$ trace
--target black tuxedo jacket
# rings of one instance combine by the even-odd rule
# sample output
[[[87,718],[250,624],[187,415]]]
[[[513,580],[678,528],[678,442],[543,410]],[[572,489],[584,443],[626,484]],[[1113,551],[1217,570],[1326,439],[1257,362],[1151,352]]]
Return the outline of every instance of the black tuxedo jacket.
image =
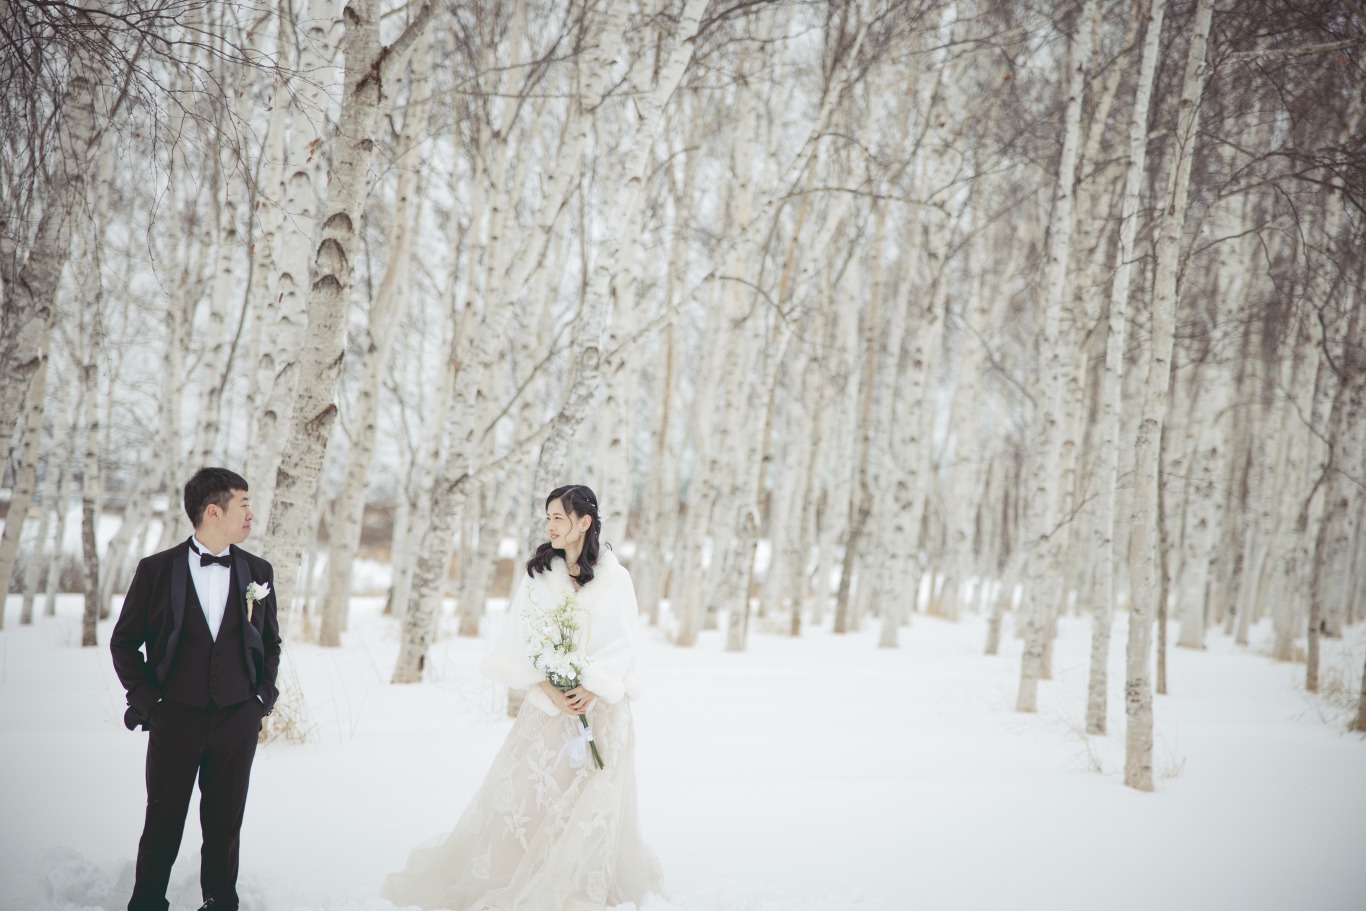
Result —
[[[161,699],[164,686],[184,625],[189,576],[189,539],[172,548],[140,560],[109,641],[114,667],[127,692],[128,709],[124,722],[130,729],[145,724],[153,706]],[[278,695],[276,684],[280,653],[280,640],[272,566],[268,562],[233,545],[230,550],[238,597],[227,609],[241,611],[244,657],[256,694],[270,713]],[[249,618],[245,594],[250,582],[271,583],[272,592],[254,605]]]

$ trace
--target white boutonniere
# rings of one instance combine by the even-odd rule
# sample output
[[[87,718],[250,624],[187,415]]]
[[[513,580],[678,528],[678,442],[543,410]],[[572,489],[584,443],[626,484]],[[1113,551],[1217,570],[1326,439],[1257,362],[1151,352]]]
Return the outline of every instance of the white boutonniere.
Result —
[[[249,622],[254,622],[254,608],[256,603],[262,600],[271,594],[270,586],[268,582],[252,582],[247,586],[246,596],[249,618]]]

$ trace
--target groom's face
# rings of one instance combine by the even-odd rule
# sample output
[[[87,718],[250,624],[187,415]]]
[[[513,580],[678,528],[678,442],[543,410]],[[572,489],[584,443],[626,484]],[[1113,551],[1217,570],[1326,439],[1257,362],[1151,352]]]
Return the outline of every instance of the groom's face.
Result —
[[[214,504],[209,504],[205,511],[205,520],[213,525],[215,531],[231,544],[239,544],[249,536],[254,516],[250,507],[250,500],[248,492],[240,490],[233,490],[231,498],[226,506],[221,508]]]

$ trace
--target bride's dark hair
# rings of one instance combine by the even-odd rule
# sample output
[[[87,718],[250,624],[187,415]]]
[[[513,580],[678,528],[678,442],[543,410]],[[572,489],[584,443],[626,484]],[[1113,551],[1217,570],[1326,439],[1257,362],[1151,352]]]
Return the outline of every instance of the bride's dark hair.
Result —
[[[567,513],[576,517],[591,516],[591,523],[584,536],[582,549],[578,561],[578,573],[574,578],[582,587],[594,578],[593,566],[599,557],[601,527],[596,496],[591,489],[583,485],[567,485],[551,490],[544,503],[547,508],[552,501],[559,500]],[[564,551],[553,547],[552,543],[548,541],[539,546],[526,565],[528,576],[548,570],[555,557],[564,557]]]

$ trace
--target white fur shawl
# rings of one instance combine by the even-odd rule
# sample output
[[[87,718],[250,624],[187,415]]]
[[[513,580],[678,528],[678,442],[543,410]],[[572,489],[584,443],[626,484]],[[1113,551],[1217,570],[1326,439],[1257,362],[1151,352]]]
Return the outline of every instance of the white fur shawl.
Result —
[[[631,577],[610,549],[604,548],[594,566],[594,578],[574,594],[587,617],[585,651],[590,663],[584,673],[582,685],[608,703],[616,703],[626,696],[636,696],[638,687],[633,668],[639,633],[638,609]],[[481,672],[515,689],[528,689],[527,701],[551,715],[560,713],[537,684],[544,677],[532,664],[526,647],[527,617],[558,604],[565,592],[573,589],[563,558],[556,557],[549,570],[530,577],[522,570],[501,631],[492,650],[481,662]]]

